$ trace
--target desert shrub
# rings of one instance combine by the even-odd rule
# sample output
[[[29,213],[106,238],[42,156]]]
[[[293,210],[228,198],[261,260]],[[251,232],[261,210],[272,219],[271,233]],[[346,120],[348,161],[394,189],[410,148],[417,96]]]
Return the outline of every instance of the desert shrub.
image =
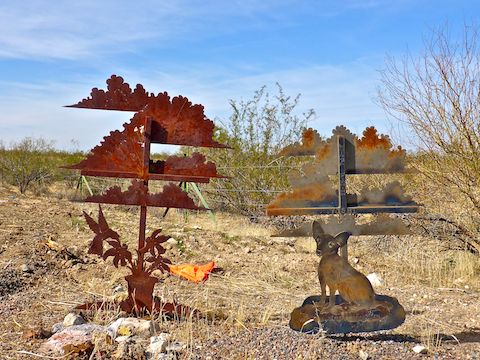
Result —
[[[80,152],[70,153],[55,150],[52,143],[44,139],[26,138],[14,143],[10,147],[0,146],[0,174],[2,181],[17,186],[22,195],[29,189],[33,187],[41,187],[47,185],[56,180],[63,180],[70,176],[68,171],[58,168],[62,165],[72,164],[81,160],[84,155]]]
[[[396,119],[402,122],[415,134],[414,143],[417,148],[417,153],[412,159],[412,163],[421,173],[413,188],[417,196],[426,206],[427,212],[439,215],[449,223],[455,225],[466,238],[470,250],[479,253],[480,243],[478,239],[480,232],[480,159],[478,155],[480,150],[480,44],[478,40],[478,28],[465,26],[462,37],[456,40],[445,27],[435,32],[426,44],[424,52],[419,56],[406,56],[401,59],[388,59],[382,75],[382,85],[379,91],[379,99],[386,111]]]
[[[216,133],[217,141],[228,144],[233,149],[207,151],[208,157],[216,162],[219,172],[229,177],[229,181],[214,181],[207,192],[214,205],[246,215],[255,217],[264,212],[265,206],[273,197],[276,193],[289,187],[287,175],[290,168],[294,167],[298,168],[301,160],[276,156],[280,149],[289,144],[300,139],[303,129],[314,115],[313,109],[300,114],[297,109],[301,95],[291,97],[285,94],[281,86],[277,84],[277,93],[272,97],[265,86],[259,89],[250,100],[230,100],[231,114],[228,121],[222,124]]]

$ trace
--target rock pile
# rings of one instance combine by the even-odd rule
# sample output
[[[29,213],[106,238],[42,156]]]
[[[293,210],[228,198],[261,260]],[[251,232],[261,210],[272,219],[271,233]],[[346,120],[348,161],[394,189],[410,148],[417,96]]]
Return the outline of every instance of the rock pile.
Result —
[[[159,326],[155,321],[135,318],[120,318],[105,326],[88,323],[78,314],[71,313],[64,317],[63,322],[55,324],[52,329],[53,335],[39,348],[43,353],[53,356],[61,356],[79,354],[90,354],[95,352],[101,355],[107,353],[114,359],[122,359],[129,358],[153,360],[176,359],[185,348],[183,344],[172,339],[170,334],[161,331]]]

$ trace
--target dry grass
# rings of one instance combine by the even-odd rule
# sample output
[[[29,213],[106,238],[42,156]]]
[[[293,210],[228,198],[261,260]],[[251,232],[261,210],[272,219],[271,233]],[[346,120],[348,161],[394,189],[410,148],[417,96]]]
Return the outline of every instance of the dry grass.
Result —
[[[171,211],[164,220],[161,210],[151,209],[147,224],[149,233],[160,226],[180,243],[167,251],[174,263],[192,262],[201,263],[214,260],[224,273],[211,275],[209,280],[202,284],[193,284],[174,276],[165,276],[156,288],[156,294],[168,301],[175,300],[200,310],[204,316],[176,322],[166,321],[158,315],[153,315],[163,329],[171,332],[178,339],[188,344],[190,353],[195,355],[197,343],[226,335],[232,336],[264,327],[286,326],[292,308],[300,305],[304,298],[319,292],[316,274],[317,257],[305,247],[295,247],[291,240],[269,237],[275,230],[267,226],[251,223],[243,217],[218,212],[215,223],[206,213],[189,213],[187,218],[181,211]],[[478,277],[480,267],[479,258],[464,251],[447,250],[439,240],[408,236],[404,237],[371,237],[353,238],[350,244],[350,256],[360,259],[355,266],[363,273],[378,272],[384,280],[386,286],[376,289],[380,293],[396,296],[409,312],[406,323],[392,333],[418,337],[431,349],[442,348],[466,328],[480,327],[480,319],[470,314],[480,314],[478,306],[480,284]],[[124,282],[125,271],[115,269],[110,263],[88,256],[89,263],[80,267],[64,267],[60,260],[51,263],[51,271],[33,285],[32,292],[19,293],[18,301],[23,301],[27,307],[17,312],[2,313],[5,318],[1,341],[17,349],[30,349],[23,340],[8,335],[8,326],[17,327],[13,321],[23,326],[30,326],[39,312],[43,314],[43,323],[46,328],[59,321],[76,304],[86,301],[111,299],[113,289]],[[3,229],[10,229],[0,232],[0,246],[7,248],[3,255],[13,259],[9,267],[17,268],[31,257],[32,252],[12,248],[11,238],[19,244],[33,244],[47,236],[80,254],[86,254],[91,233],[81,218],[81,210],[91,211],[96,216],[96,205],[71,203],[64,199],[20,197],[15,205],[2,205],[0,212]],[[109,223],[132,248],[136,245],[138,215],[137,210],[106,205],[103,210]],[[106,324],[122,315],[117,307],[94,313],[93,321]],[[5,257],[0,260],[0,269],[8,263]],[[24,230],[19,235],[13,231],[20,227]]]

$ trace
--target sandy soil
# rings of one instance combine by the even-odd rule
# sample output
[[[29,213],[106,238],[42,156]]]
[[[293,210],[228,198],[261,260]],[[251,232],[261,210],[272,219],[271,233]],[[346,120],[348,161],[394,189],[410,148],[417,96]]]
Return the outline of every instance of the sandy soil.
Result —
[[[377,288],[377,292],[397,297],[407,311],[407,321],[397,329],[371,334],[328,336],[300,334],[290,330],[287,325],[290,311],[301,303],[305,297],[318,293],[316,274],[317,256],[296,246],[291,239],[269,238],[274,229],[228,214],[217,214],[216,224],[205,214],[191,214],[185,219],[182,213],[172,212],[162,221],[160,210],[152,210],[148,217],[149,232],[160,226],[179,243],[166,252],[174,263],[215,261],[221,271],[202,284],[194,284],[172,276],[163,276],[155,292],[168,300],[174,299],[207,312],[221,314],[217,320],[205,319],[174,322],[162,320],[161,327],[189,346],[182,357],[197,359],[287,359],[304,358],[359,359],[361,351],[372,359],[446,358],[455,359],[480,358],[480,294],[477,282],[466,283],[453,287],[431,287],[425,278],[425,285],[410,284],[408,273],[399,274],[385,265],[382,250],[365,252],[365,247],[374,244],[363,243],[361,248],[353,246],[351,256],[358,256],[360,260],[357,267],[363,272],[375,271],[382,274],[387,285]],[[97,258],[87,255],[88,243],[92,236],[82,217],[82,209],[96,215],[96,206],[50,197],[21,196],[12,190],[3,188],[0,192],[0,332],[0,358],[33,358],[20,351],[37,352],[43,340],[31,335],[33,330],[48,329],[61,320],[76,305],[89,300],[110,297],[115,287],[124,283],[122,278],[126,273]],[[137,210],[105,205],[104,211],[111,227],[119,232],[130,246],[134,246],[138,219]],[[120,315],[116,312],[94,315],[95,322],[105,323]],[[415,354],[411,349],[420,342],[429,349],[426,355]],[[56,250],[46,245],[48,241],[59,246]]]

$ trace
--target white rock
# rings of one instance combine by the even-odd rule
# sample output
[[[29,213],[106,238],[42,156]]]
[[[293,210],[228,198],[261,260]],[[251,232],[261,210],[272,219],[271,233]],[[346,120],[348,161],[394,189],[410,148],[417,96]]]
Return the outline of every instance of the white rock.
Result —
[[[31,266],[27,264],[23,264],[21,267],[21,271],[25,273],[32,273],[33,271],[32,267]]]
[[[85,349],[92,347],[93,349],[92,339],[94,332],[103,332],[105,327],[94,324],[83,324],[81,325],[73,325],[62,330],[51,336],[46,342],[42,344],[39,350],[42,352],[49,352],[60,355],[65,355],[65,347],[81,347]]]
[[[55,324],[52,326],[51,332],[55,334],[56,333],[65,329],[65,327],[63,323],[64,322],[60,322]]]
[[[379,275],[376,273],[370,273],[372,274],[368,274],[367,277],[370,282],[374,288],[383,286],[383,282]]]
[[[66,315],[63,321],[63,325],[66,327],[77,325],[85,324],[87,322],[81,316],[73,312]]]
[[[131,336],[136,335],[145,337],[154,335],[159,329],[159,325],[152,321],[135,318],[119,318],[114,322],[107,327],[107,332],[113,340],[118,336]]]
[[[125,290],[123,286],[119,284],[119,285],[116,286],[113,290],[113,294],[117,294],[120,293],[125,292]]]
[[[360,258],[354,257],[353,256],[352,261],[354,264],[358,264],[360,260],[358,259]]]
[[[159,335],[150,337],[150,343],[146,350],[146,355],[147,359],[156,360],[160,358],[161,358],[161,354],[166,352],[167,350],[168,341],[170,340],[170,334],[166,333],[160,333]]]
[[[415,353],[422,354],[426,354],[428,350],[427,349],[427,348],[422,345],[417,345],[412,349]]]
[[[362,350],[359,351],[359,356],[361,360],[368,360],[369,358],[369,357],[368,353]]]
[[[168,351],[166,352],[179,352],[185,349],[186,347],[186,345],[180,342],[174,342],[167,346],[166,350]]]
[[[115,341],[119,343],[125,341],[131,337],[129,336],[119,336],[115,338]]]
[[[178,241],[172,237],[171,237],[165,242],[168,244],[173,245],[177,245],[178,243]]]
[[[194,225],[193,228],[193,229],[197,230],[201,230],[202,228],[202,227],[198,225]]]

